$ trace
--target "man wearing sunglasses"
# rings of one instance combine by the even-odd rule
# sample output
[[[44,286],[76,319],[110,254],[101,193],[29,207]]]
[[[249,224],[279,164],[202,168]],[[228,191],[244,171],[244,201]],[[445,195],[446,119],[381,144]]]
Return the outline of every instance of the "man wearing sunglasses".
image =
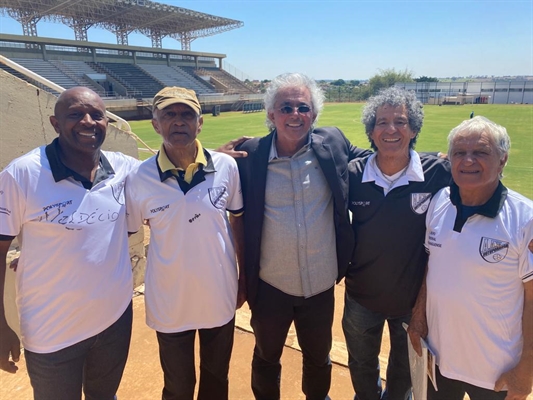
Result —
[[[252,313],[251,321],[256,341],[252,364],[252,389],[256,399],[280,399],[280,359],[290,325],[294,323],[303,355],[303,372],[302,387],[307,399],[325,399],[328,395],[331,378],[331,363],[329,357],[332,341],[332,328],[334,305],[334,284],[344,277],[349,262],[354,241],[347,214],[348,183],[347,168],[348,160],[359,155],[365,155],[368,151],[355,149],[338,128],[314,128],[323,106],[324,95],[314,80],[298,73],[278,75],[271,83],[265,95],[266,123],[271,132],[265,137],[249,139],[235,150],[248,152],[246,158],[236,158],[241,176],[245,209],[245,262],[247,297]]]
[[[203,127],[201,107],[194,91],[178,87],[166,87],[156,94],[153,101],[153,127],[163,140],[159,153],[142,163],[140,167],[128,177],[126,185],[128,231],[135,233],[146,219],[149,224],[151,233],[145,281],[146,313],[147,324],[156,331],[164,377],[163,399],[193,399],[196,380],[195,373],[194,350],[195,337],[198,331],[200,347],[200,381],[198,392],[198,400],[228,399],[228,374],[234,334],[235,312],[244,302],[244,275],[237,272],[236,253],[243,266],[239,252],[242,248],[242,197],[238,169],[235,161],[227,155],[205,150],[197,138]]]

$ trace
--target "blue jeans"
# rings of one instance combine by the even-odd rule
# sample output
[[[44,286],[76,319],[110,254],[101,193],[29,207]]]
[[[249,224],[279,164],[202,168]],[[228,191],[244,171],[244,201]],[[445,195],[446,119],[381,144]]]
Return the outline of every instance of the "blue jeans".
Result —
[[[160,362],[164,373],[164,387],[162,393],[162,400],[192,400],[196,383],[194,345],[197,330],[200,344],[200,380],[197,400],[227,400],[229,382],[228,377],[230,360],[233,346],[235,326],[235,317],[223,326],[207,329],[190,330],[176,333],[166,333],[156,332],[159,345]]]
[[[34,400],[72,400],[81,399],[82,389],[86,400],[113,400],[121,380],[129,351],[132,325],[132,304],[130,304],[123,315],[113,324],[101,333],[70,346],[52,353],[36,353],[26,350],[25,355],[27,369],[34,394]]]
[[[402,400],[409,399],[411,395],[411,384],[408,354],[408,340],[406,332],[402,326],[402,322],[409,323],[411,315],[392,317],[371,311],[360,305],[346,293],[345,298],[345,305],[342,324],[348,351],[348,360],[350,373],[353,386],[356,393],[354,400]],[[379,356],[385,320],[388,324],[391,343],[386,378],[386,387],[382,392],[379,361]]]
[[[471,400],[504,400],[507,394],[507,391],[495,392],[495,391],[479,387],[460,381],[447,378],[442,376],[437,365],[436,372],[436,378],[438,391],[435,390],[430,380],[428,378],[428,389],[427,396],[428,400],[463,400],[465,393],[467,393]]]
[[[302,390],[308,400],[320,400],[329,399],[328,394],[331,382],[331,363],[329,355],[332,343],[332,328],[334,308],[334,291],[333,287],[320,294],[307,298],[289,295],[260,280],[258,289],[256,302],[252,308],[251,325],[253,329],[256,342],[252,362],[252,389],[256,400],[276,400],[280,398],[281,365],[280,361],[288,331],[293,321],[299,344],[302,350],[303,364]]]

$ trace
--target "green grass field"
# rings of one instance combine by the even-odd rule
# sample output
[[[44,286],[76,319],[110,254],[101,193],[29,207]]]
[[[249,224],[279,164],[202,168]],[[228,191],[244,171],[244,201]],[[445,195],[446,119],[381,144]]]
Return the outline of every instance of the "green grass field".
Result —
[[[504,171],[504,184],[533,200],[533,105],[486,105],[440,106],[425,105],[425,122],[419,137],[416,150],[421,151],[447,151],[447,136],[450,130],[469,117],[472,110],[477,115],[482,115],[506,127],[511,138],[511,150],[508,164]],[[244,135],[253,136],[262,136],[268,133],[264,124],[265,112],[254,113],[228,112],[215,117],[210,114],[204,115],[204,128],[199,138],[206,148],[215,148],[231,139]],[[356,146],[365,148],[369,146],[360,118],[363,103],[328,103],[319,119],[319,126],[338,126]],[[153,149],[158,149],[161,142],[160,136],[153,130],[150,121],[130,121],[131,129]],[[147,158],[149,153],[141,152],[141,158]]]

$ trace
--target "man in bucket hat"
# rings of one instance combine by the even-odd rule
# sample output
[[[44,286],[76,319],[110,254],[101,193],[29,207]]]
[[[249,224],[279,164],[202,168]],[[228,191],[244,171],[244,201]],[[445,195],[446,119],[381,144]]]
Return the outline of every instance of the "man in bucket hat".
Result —
[[[243,232],[241,218],[243,203],[238,169],[234,159],[224,154],[205,150],[197,138],[203,124],[200,104],[194,91],[178,87],[166,87],[154,96],[152,125],[163,141],[158,154],[142,163],[138,170],[129,175],[126,183],[128,218],[128,231],[135,233],[146,219],[151,230],[145,281],[146,311],[147,324],[157,332],[161,365],[164,373],[163,399],[193,399],[195,385],[194,342],[197,331],[200,339],[200,379],[198,399],[228,399],[228,373],[234,333],[235,310],[245,302],[244,274],[238,274],[236,259],[242,249]]]

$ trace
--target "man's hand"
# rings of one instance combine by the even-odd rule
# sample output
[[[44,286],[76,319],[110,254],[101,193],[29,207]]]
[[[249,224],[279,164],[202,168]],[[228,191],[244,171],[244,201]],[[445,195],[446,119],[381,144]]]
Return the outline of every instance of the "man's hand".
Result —
[[[233,150],[239,145],[252,138],[253,137],[243,136],[237,139],[234,139],[216,149],[215,151],[224,153],[229,155],[235,158],[242,158],[247,157],[248,153],[245,151],[237,151]]]
[[[18,267],[19,257],[15,258],[10,262],[9,268],[16,272]]]
[[[508,392],[504,400],[526,400],[529,394],[532,390],[533,380],[533,373],[527,366],[523,366],[523,363],[519,363],[517,366],[506,372],[501,375],[496,382],[494,390],[498,392],[506,388]]]
[[[422,356],[421,338],[425,339],[428,334],[428,329],[426,313],[427,285],[426,286],[427,266],[424,275],[424,279],[418,294],[414,307],[413,307],[411,319],[407,331],[409,338],[414,349],[418,356]]]
[[[15,363],[19,361],[20,357],[20,342],[16,334],[8,325],[0,329],[0,369],[13,374],[18,370],[18,368]]]
[[[418,356],[422,356],[421,339],[425,339],[428,333],[428,329],[426,317],[425,313],[413,313],[407,331],[410,340],[412,345]]]
[[[236,309],[240,309],[247,299],[247,294],[246,285],[245,281],[244,276],[240,275],[238,282],[238,287],[237,300]]]

